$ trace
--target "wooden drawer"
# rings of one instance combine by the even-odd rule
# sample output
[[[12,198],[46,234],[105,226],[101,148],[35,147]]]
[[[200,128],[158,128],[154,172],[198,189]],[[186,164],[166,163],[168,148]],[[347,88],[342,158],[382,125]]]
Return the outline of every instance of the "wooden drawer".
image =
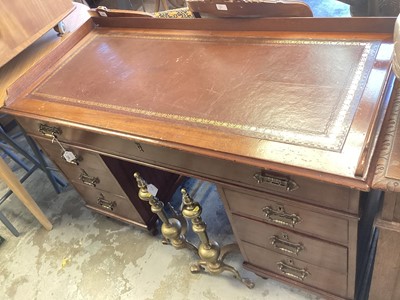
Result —
[[[99,154],[74,147],[64,143],[63,147],[69,151],[71,151],[79,157],[79,164],[77,165],[67,162],[59,155],[62,151],[58,145],[50,142],[48,140],[36,138],[41,147],[56,164],[68,179],[73,182],[87,185],[97,189],[115,194],[124,197],[126,196],[124,192],[101,158]]]
[[[69,165],[65,165],[68,164],[64,162],[62,166],[58,165],[68,179],[75,183],[84,184],[102,191],[108,192],[117,195],[124,197],[126,196],[119,184],[108,170],[101,171],[97,169],[87,168],[84,169],[80,167]]]
[[[250,264],[282,276],[285,278],[299,282],[331,293],[342,297],[346,297],[347,291],[347,274],[339,273],[304,262],[298,259],[293,258],[270,251],[258,246],[247,243],[243,243],[243,247]],[[302,280],[301,277],[305,277]]]
[[[128,221],[133,221],[139,223],[145,223],[129,199],[123,197],[117,196],[107,192],[97,190],[87,186],[80,184],[74,183],[74,186],[77,190],[82,196],[86,203],[89,208],[92,208],[99,212],[115,217],[119,217]]]
[[[61,146],[56,143],[52,143],[50,139],[48,139],[41,137],[35,137],[35,140],[52,160],[58,162],[62,163],[68,166],[74,166],[80,168],[89,169],[87,168],[96,169],[102,171],[106,169],[106,167],[101,158],[99,154],[71,145],[65,142],[62,142],[62,146],[68,151],[73,152],[78,159],[78,165],[69,163],[64,159],[62,157],[63,150],[62,150]]]
[[[275,226],[256,221],[236,215],[232,215],[233,225],[241,241],[247,242],[276,252],[288,256],[340,273],[347,274],[347,248],[345,247],[323,241],[298,234],[289,230],[280,228]]]
[[[282,227],[310,235],[347,246],[348,242],[349,228],[349,220],[347,216],[331,212],[327,210],[309,205],[298,203],[282,197],[265,193],[256,193],[244,190],[238,191],[225,188],[222,190],[231,212],[237,214]]]
[[[347,212],[358,214],[359,192],[348,188],[325,183],[296,176],[284,176],[277,174],[270,174],[258,168],[241,164],[233,161],[212,158],[170,148],[147,144],[138,141],[103,135],[89,131],[26,118],[17,118],[27,132],[34,135],[40,135],[39,128],[43,125],[56,127],[61,134],[56,134],[60,141],[88,147],[97,151],[151,164],[166,168],[172,171],[194,175],[210,180],[222,183],[240,185],[261,191],[265,191],[325,207]]]
[[[400,193],[394,192],[386,191],[384,195],[384,199],[383,204],[381,215],[381,219],[387,221],[400,222]]]
[[[400,299],[400,252],[398,248],[400,244],[400,223],[386,221],[379,218],[377,218],[375,224],[379,232],[379,236],[376,253],[371,284],[369,294],[369,300],[396,300]]]

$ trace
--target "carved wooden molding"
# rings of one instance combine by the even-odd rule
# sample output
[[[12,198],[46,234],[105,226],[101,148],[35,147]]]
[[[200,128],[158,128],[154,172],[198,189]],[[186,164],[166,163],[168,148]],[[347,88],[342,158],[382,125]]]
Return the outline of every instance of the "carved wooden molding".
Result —
[[[384,137],[380,145],[379,154],[376,167],[375,174],[373,181],[372,188],[395,192],[400,192],[400,173],[398,178],[392,178],[386,177],[387,170],[389,166],[390,161],[390,157],[400,121],[400,87],[397,87],[396,94],[392,101],[394,101],[393,108],[391,112],[385,128]]]

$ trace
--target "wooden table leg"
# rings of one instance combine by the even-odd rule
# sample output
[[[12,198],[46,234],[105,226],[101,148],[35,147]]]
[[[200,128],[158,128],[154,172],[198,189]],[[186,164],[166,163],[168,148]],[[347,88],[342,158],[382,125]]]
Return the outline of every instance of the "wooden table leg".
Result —
[[[2,179],[14,193],[26,207],[47,230],[52,230],[52,224],[47,218],[30,195],[26,190],[12,171],[2,158],[0,158],[0,179]]]

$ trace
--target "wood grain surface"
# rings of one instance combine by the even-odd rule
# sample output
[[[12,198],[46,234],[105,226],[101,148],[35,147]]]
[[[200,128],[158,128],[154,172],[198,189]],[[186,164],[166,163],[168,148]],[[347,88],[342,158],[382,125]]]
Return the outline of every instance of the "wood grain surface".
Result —
[[[74,8],[71,0],[48,0],[44,1],[32,0],[12,0],[14,1],[0,0],[0,8],[0,67],[2,66],[35,41],[42,35],[51,29],[67,15]]]
[[[32,42],[33,44],[27,48],[18,55],[0,68],[0,106],[1,108],[4,104],[7,89],[22,75],[59,44],[70,36],[72,32],[76,30],[81,25],[89,18],[88,9],[87,7],[81,4],[75,3],[75,10],[63,20],[66,26],[67,33],[60,37],[52,28],[54,24],[46,29],[41,35],[37,36],[37,40]],[[14,1],[2,1],[10,4]],[[5,56],[0,59],[5,61]],[[8,59],[12,59],[11,55]],[[71,1],[65,1],[69,3]],[[2,10],[0,13],[4,13]]]

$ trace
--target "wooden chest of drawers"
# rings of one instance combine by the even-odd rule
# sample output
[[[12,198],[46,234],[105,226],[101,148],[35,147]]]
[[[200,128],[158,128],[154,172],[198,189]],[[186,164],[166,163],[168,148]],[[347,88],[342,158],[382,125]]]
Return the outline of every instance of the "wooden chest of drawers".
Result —
[[[82,147],[69,144],[63,140],[54,141],[51,137],[32,135],[36,141],[47,154],[51,160],[55,163],[77,190],[85,201],[87,207],[95,211],[118,220],[154,231],[156,218],[151,212],[148,205],[140,200],[137,195],[138,189],[133,178],[134,172],[142,172],[154,184],[162,188],[159,194],[160,199],[165,202],[169,201],[179,180],[179,176],[174,174],[159,170],[155,170],[142,166],[108,157]],[[68,162],[63,156],[64,151],[69,151],[76,157],[76,161]],[[31,130],[27,127],[28,131],[33,134],[39,134],[39,131]]]
[[[246,267],[264,277],[277,276],[283,280],[311,289],[316,288],[321,293],[330,298],[345,299],[353,297],[355,291],[357,262],[356,257],[359,218],[357,214],[345,213],[320,206],[312,205],[305,202],[295,201],[291,198],[291,192],[284,192],[285,196],[274,193],[274,189],[270,189],[268,193],[261,193],[248,190],[225,187],[220,187],[219,191],[225,203],[235,233],[244,257]],[[361,194],[354,193],[347,201],[355,202],[352,206],[357,207],[360,200]],[[325,206],[335,206],[334,202]]]

